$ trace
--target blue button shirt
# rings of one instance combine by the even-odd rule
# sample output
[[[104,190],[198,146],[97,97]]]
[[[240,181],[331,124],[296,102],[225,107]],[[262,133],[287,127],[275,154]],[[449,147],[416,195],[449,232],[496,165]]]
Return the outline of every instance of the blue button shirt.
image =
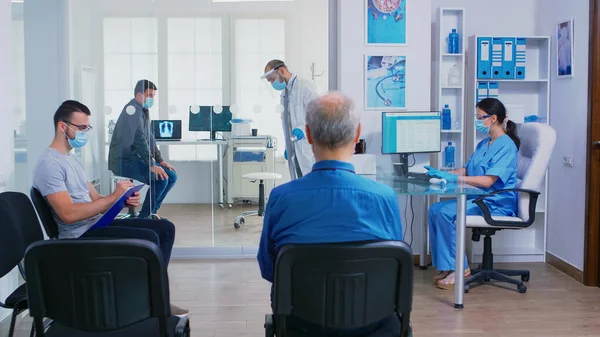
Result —
[[[379,240],[402,240],[402,227],[397,196],[392,188],[355,174],[353,165],[347,162],[333,161],[321,161],[314,164],[312,172],[301,178],[279,186],[272,190],[264,215],[264,223],[257,257],[263,278],[273,283],[273,269],[278,249],[282,246],[288,244],[328,243]]]

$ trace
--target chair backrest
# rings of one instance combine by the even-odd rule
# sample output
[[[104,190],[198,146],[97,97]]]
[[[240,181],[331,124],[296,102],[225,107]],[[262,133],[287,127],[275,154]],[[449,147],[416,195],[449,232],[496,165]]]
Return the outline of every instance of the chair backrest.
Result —
[[[16,267],[24,257],[27,246],[23,237],[22,231],[14,217],[15,217],[14,213],[11,209],[11,203],[6,200],[11,199],[13,192],[5,192],[0,194],[0,278],[2,278]]]
[[[383,241],[384,242],[329,244],[288,245],[280,249],[275,265],[273,310],[275,315],[293,316],[323,327],[337,329],[364,327],[388,317],[395,313],[402,317],[409,317],[412,306],[413,280],[413,256],[410,248],[405,242]]]
[[[166,319],[170,316],[168,284],[164,262],[158,247],[149,241],[141,240],[70,240],[66,239],[37,242],[29,247],[25,256],[25,266],[30,314],[38,322],[44,318],[49,318],[63,326],[80,331],[93,332],[113,331],[126,328],[153,318],[158,318],[161,336],[166,336],[167,327]]]
[[[30,196],[36,209],[46,233],[48,237],[55,239],[58,238],[59,231],[58,226],[53,216],[53,214],[49,204],[39,191],[33,186],[30,191]]]
[[[551,126],[540,123],[527,123],[522,125],[519,131],[519,135],[521,139],[521,143],[518,156],[518,166],[517,173],[518,183],[517,187],[530,190],[539,191],[546,174],[556,141],[556,132]],[[518,208],[520,219],[529,219],[529,195],[526,193],[519,193]]]

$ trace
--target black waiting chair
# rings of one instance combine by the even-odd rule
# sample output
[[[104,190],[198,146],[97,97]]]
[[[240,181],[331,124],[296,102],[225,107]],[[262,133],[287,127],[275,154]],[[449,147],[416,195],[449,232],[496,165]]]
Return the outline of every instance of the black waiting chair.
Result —
[[[32,242],[40,241],[44,239],[42,231],[32,204],[28,197],[24,194],[16,192],[5,192],[0,194],[0,278],[2,278],[17,266],[21,272],[22,276],[26,279],[20,264],[24,257],[27,248]],[[17,316],[28,309],[28,299],[26,289],[26,284],[22,284],[7,297],[4,302],[0,302],[0,307],[7,309],[12,310],[12,314],[9,329],[8,336],[13,337]]]
[[[45,230],[47,236],[52,239],[58,239],[59,229],[58,231],[58,226],[54,218],[51,210],[49,205],[46,200],[42,195],[36,188],[32,187],[30,191],[30,196],[36,209],[43,226]]]
[[[43,318],[51,318],[53,322],[47,330],[36,336],[75,336],[79,337],[106,336],[142,336],[146,337],[189,336],[189,321],[187,316],[172,316],[170,312],[169,292],[166,267],[158,247],[153,243],[142,240],[51,240],[35,243],[28,248],[25,258],[25,266],[30,314],[33,318],[36,331],[44,331],[42,324]]]
[[[411,336],[410,314],[412,309],[413,277],[413,256],[410,248],[405,242],[383,241],[385,242],[287,245],[281,248],[276,259],[272,295],[273,315],[266,315],[265,322],[266,337],[304,336],[303,332],[291,331],[286,325],[286,320],[292,317],[327,330],[360,329],[395,315],[400,321],[400,336],[404,337]]]

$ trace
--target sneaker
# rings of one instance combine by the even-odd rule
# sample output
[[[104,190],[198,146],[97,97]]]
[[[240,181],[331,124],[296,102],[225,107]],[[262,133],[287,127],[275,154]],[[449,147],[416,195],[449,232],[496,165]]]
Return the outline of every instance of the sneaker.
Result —
[[[189,310],[185,310],[178,307],[172,304],[170,306],[171,315],[174,316],[182,316],[189,315]]]
[[[161,220],[162,218],[157,214],[152,214],[148,217],[151,219],[156,220]]]

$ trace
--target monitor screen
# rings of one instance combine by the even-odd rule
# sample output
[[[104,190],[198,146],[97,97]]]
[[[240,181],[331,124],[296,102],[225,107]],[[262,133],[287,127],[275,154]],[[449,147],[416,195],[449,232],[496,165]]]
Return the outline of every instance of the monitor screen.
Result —
[[[396,113],[384,112],[382,118],[382,154],[415,153],[432,153],[441,151],[441,112],[404,112]]]
[[[190,105],[189,118],[189,131],[203,131],[226,132],[231,132],[231,124],[232,114],[229,106],[223,106],[221,114],[214,112],[212,106],[200,106],[200,111],[196,114],[192,112],[193,108]]]
[[[182,134],[182,120],[151,120],[152,129],[155,139],[160,140],[181,140]]]

